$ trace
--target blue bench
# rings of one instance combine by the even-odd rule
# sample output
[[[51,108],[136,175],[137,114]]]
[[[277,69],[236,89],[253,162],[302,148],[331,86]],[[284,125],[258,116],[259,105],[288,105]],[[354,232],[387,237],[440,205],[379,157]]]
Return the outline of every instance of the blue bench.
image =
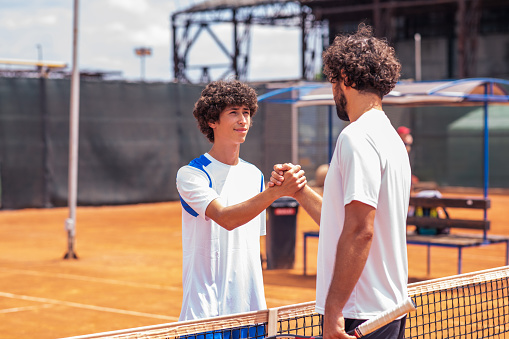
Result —
[[[490,207],[490,200],[482,198],[448,198],[426,197],[410,197],[410,206],[414,209],[415,213],[407,218],[407,226],[417,226],[414,230],[407,231],[407,244],[427,246],[427,275],[430,276],[431,257],[430,250],[431,246],[450,247],[458,249],[458,262],[457,271],[460,275],[462,271],[462,252],[463,248],[481,246],[500,243],[506,243],[506,265],[509,265],[509,238],[504,236],[492,235],[487,235],[490,228],[490,222],[487,218],[487,211]],[[440,209],[448,211],[453,208],[475,209],[484,211],[484,218],[477,220],[456,219],[449,216],[450,213],[446,213],[446,217],[437,217],[435,213],[429,213],[429,211],[436,211]],[[478,230],[483,232],[478,234],[473,233],[463,234],[454,233],[454,229],[459,229]],[[439,232],[445,229],[449,230],[449,232]]]
[[[407,226],[416,226],[416,229],[407,231],[407,244],[412,245],[423,245],[427,247],[427,266],[426,271],[428,276],[430,275],[431,261],[431,246],[458,248],[457,274],[462,274],[462,254],[464,248],[481,246],[501,243],[505,243],[506,247],[505,258],[506,265],[509,265],[509,237],[497,235],[487,235],[490,228],[490,221],[486,219],[487,210],[490,208],[490,200],[482,198],[447,198],[425,197],[411,197],[409,205],[415,210],[419,209],[428,210],[436,210],[441,208],[445,211],[455,208],[477,209],[484,211],[484,218],[479,220],[470,220],[451,218],[447,212],[447,217],[443,218],[439,218],[429,213],[415,213],[407,218]],[[307,275],[307,241],[309,237],[319,237],[319,231],[308,231],[304,233],[303,256],[304,266],[303,264],[304,275]],[[442,230],[445,229],[451,230],[458,229],[480,230],[483,233],[475,234],[441,233],[436,230]]]

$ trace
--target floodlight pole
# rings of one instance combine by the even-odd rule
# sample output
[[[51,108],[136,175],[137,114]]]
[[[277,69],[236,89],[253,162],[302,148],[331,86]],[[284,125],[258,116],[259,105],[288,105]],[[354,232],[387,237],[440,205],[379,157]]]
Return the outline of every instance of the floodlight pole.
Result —
[[[80,77],[78,63],[78,26],[79,0],[74,0],[73,40],[73,65],[71,79],[70,113],[69,158],[68,189],[68,196],[69,216],[65,222],[65,228],[68,234],[68,250],[63,259],[78,259],[74,249],[75,239],[75,227],[76,215],[77,193],[78,165],[79,118],[79,109]]]
[[[150,56],[152,53],[152,52],[151,48],[144,47],[140,47],[135,49],[135,54],[140,57],[141,65],[140,64],[141,70],[140,69],[141,76],[140,74],[141,80],[142,81],[144,81],[145,75],[145,58],[146,56]]]

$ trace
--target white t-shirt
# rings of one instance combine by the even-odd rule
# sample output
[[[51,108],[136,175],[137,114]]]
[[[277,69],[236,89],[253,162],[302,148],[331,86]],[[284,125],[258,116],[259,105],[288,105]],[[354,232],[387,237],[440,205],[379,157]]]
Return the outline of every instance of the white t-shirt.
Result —
[[[325,303],[332,277],[335,262],[337,243],[344,225],[345,206],[354,200],[367,204],[376,208],[374,223],[374,235],[367,262],[359,279],[343,310],[344,318],[368,319],[404,300],[407,296],[408,269],[406,239],[406,220],[410,193],[411,173],[408,155],[403,143],[383,111],[372,109],[344,129],[339,136],[327,175],[325,180],[319,240],[316,303],[317,312],[324,314]]]
[[[218,161],[206,153],[178,170],[176,182],[182,205],[183,286],[183,298],[181,314],[179,320],[199,319],[223,315],[266,309],[260,254],[260,236],[266,233],[266,216],[265,211],[244,225],[230,232],[205,216],[206,208],[212,200],[219,199],[223,206],[230,206],[246,201],[262,191],[264,187],[263,175],[257,167],[242,160],[235,166],[227,165]]]

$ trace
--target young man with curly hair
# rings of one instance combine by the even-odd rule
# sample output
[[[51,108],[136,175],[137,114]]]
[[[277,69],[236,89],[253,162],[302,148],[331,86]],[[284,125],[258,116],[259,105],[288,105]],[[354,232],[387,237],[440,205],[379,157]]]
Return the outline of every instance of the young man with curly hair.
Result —
[[[180,320],[198,319],[258,310],[266,308],[260,256],[260,236],[265,234],[265,209],[279,197],[292,195],[306,184],[304,173],[299,167],[294,167],[285,173],[285,185],[264,190],[264,177],[259,168],[239,158],[240,146],[245,140],[252,123],[252,119],[258,109],[256,93],[250,86],[235,80],[213,82],[207,85],[195,105],[193,113],[201,131],[212,144],[210,151],[193,160],[178,171],[176,183],[182,205],[183,285],[183,299]]]
[[[373,36],[370,27],[361,24],[355,34],[338,36],[323,55],[324,73],[332,84],[332,90],[339,119],[352,122],[340,133],[324,184],[323,200],[307,186],[293,195],[320,226],[317,272],[316,310],[323,315],[323,339],[356,337],[346,334],[364,321],[376,316],[406,299],[408,276],[406,241],[406,219],[410,194],[411,174],[408,156],[404,144],[382,109],[382,98],[394,88],[400,75],[400,64],[393,49],[386,41]],[[405,321],[403,317],[364,337],[387,339],[404,337]],[[276,165],[271,180],[275,186],[285,181],[281,174],[292,165]]]

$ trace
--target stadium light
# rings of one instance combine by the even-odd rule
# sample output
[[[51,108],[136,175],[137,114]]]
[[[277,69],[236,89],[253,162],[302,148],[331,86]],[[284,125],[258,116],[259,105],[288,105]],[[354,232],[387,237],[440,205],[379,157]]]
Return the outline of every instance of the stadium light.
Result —
[[[135,54],[140,57],[141,63],[141,81],[144,81],[145,75],[145,58],[146,56],[150,56],[152,53],[152,49],[147,47],[138,47],[140,48],[135,48]]]

